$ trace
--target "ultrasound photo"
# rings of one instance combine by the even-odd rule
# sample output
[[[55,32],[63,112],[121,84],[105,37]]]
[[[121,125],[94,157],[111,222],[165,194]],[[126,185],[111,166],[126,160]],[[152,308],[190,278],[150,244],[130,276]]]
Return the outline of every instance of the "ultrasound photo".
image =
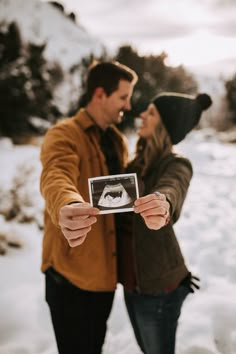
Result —
[[[92,178],[88,179],[89,186],[90,202],[93,206],[99,208],[101,214],[109,213],[124,212],[133,211],[133,206],[134,202],[139,196],[138,189],[137,178],[136,174],[121,174],[119,175],[112,175],[100,177]]]

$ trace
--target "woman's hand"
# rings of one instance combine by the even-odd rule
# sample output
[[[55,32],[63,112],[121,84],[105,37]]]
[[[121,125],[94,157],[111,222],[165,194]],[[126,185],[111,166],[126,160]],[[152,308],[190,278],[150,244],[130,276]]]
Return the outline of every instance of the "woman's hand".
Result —
[[[137,199],[134,204],[134,212],[140,214],[143,218],[147,227],[150,229],[157,230],[161,228],[167,224],[170,220],[170,205],[166,198],[164,194],[158,193],[153,193]]]

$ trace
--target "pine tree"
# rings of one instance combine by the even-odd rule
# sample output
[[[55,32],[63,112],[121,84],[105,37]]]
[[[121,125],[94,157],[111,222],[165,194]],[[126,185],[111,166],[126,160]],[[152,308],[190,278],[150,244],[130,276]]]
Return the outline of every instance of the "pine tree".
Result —
[[[226,98],[228,103],[229,111],[229,117],[235,124],[236,122],[236,72],[233,77],[229,80],[225,82],[226,94]]]
[[[53,122],[61,114],[53,104],[53,91],[55,87],[63,77],[61,68],[57,64],[53,69],[49,69],[43,55],[46,45],[25,44],[22,41],[17,24],[13,23],[8,26],[7,31],[5,24],[0,25],[0,120],[0,135],[12,137],[14,140],[18,137],[40,133],[40,129],[36,127],[32,124],[31,117],[35,116]],[[58,77],[54,80],[54,76]]]
[[[137,51],[132,48],[130,45],[119,47],[115,60],[116,60],[132,68],[138,75],[138,81],[135,86],[132,98],[132,110],[126,113],[123,121],[120,126],[120,130],[128,126],[133,126],[133,118],[137,116],[140,112],[146,108],[148,102],[157,94],[164,91],[173,91],[181,93],[187,93],[192,94],[197,91],[197,84],[193,77],[181,66],[174,68],[166,65],[165,62],[167,58],[167,54],[164,52],[158,55],[140,56]]]

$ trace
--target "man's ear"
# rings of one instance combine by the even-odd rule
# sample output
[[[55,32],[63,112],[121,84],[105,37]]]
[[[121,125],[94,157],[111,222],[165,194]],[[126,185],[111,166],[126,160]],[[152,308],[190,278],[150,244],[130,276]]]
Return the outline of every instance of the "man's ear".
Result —
[[[95,89],[94,96],[97,100],[100,100],[104,97],[105,93],[104,89],[101,87],[99,87]]]

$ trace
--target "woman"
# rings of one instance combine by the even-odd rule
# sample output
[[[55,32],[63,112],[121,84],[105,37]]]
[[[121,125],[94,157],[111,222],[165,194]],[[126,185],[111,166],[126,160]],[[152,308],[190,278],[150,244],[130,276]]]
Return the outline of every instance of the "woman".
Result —
[[[173,229],[173,224],[178,220],[192,176],[192,166],[188,159],[174,152],[173,145],[181,141],[185,136],[199,121],[202,111],[208,108],[212,102],[208,94],[201,94],[196,97],[171,93],[166,93],[158,96],[152,100],[146,111],[141,114],[142,124],[138,130],[139,139],[137,145],[136,156],[128,167],[127,172],[136,172],[139,180],[140,194],[153,202],[153,208],[157,208],[157,201],[168,204],[168,208],[159,207],[160,211],[160,229],[153,229],[141,207],[138,199],[136,203],[133,224],[130,218],[132,214],[123,214],[123,218],[128,218],[120,224],[118,243],[120,280],[124,287],[125,300],[127,308],[137,341],[143,352],[147,354],[175,354],[175,339],[178,320],[183,302],[189,292],[193,291],[193,286],[198,287],[192,280],[197,278],[193,277],[185,264],[183,256]],[[150,214],[150,220],[154,217]]]

